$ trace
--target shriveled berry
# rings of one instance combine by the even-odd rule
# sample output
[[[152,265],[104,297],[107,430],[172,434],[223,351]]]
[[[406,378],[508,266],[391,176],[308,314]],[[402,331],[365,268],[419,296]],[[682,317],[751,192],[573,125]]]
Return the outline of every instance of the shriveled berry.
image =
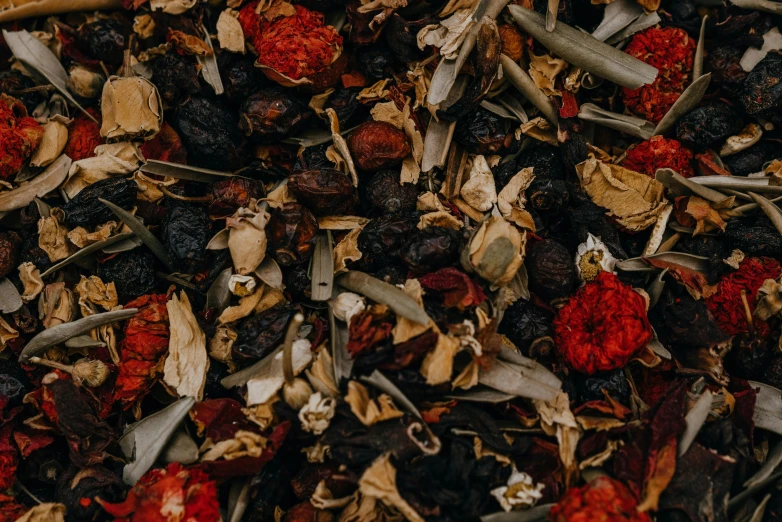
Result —
[[[747,114],[757,117],[771,119],[775,117],[782,105],[782,57],[779,53],[769,52],[764,59],[759,62],[748,75],[744,83],[739,100]]]
[[[226,96],[233,102],[237,103],[242,102],[246,99],[257,89],[264,86],[268,81],[260,69],[255,66],[255,58],[249,58],[237,60],[229,66],[220,68]]]
[[[272,211],[266,230],[268,244],[267,249],[279,264],[283,266],[289,266],[302,263],[309,260],[314,247],[318,225],[315,216],[303,205],[296,203],[286,203],[283,208]]]
[[[200,89],[198,64],[194,57],[180,54],[174,50],[169,50],[166,54],[153,61],[151,65],[155,85],[158,89],[162,99],[169,105],[176,105],[189,95],[195,95]]]
[[[258,200],[266,196],[266,192],[265,187],[261,182],[251,179],[239,177],[234,177],[218,182],[212,185],[212,194],[214,198],[209,207],[209,213],[212,218],[226,217],[232,215],[239,207],[248,207],[252,199]]]
[[[241,323],[238,329],[238,336],[233,346],[233,355],[239,360],[253,360],[263,358],[278,346],[285,334],[287,323],[295,312],[294,308],[278,306],[246,319]]]
[[[393,167],[398,165],[410,154],[412,150],[405,132],[386,122],[370,121],[362,124],[354,130],[347,141],[348,148],[354,161],[359,169],[367,171],[374,171]]]
[[[20,237],[13,231],[0,232],[0,278],[6,276],[16,269],[19,264],[19,252],[22,242]]]
[[[393,263],[398,258],[400,249],[404,243],[417,229],[417,225],[420,215],[416,212],[407,212],[399,214],[382,216],[371,221],[361,232],[358,239],[358,246],[363,255],[362,260],[370,269],[375,270]]]
[[[748,73],[741,66],[740,61],[744,54],[744,50],[733,46],[723,46],[710,51],[708,55],[708,62],[712,77],[712,81],[718,84],[733,91],[741,87],[746,78]]]
[[[239,127],[245,135],[263,143],[272,143],[283,139],[293,134],[299,130],[308,122],[312,115],[312,111],[299,99],[280,88],[267,88],[253,94],[241,105]]]
[[[401,257],[404,262],[414,273],[423,274],[454,264],[458,259],[461,235],[458,231],[440,227],[430,227],[418,232],[410,238],[401,249]]]
[[[316,216],[343,215],[351,214],[358,199],[356,190],[351,181],[349,176],[337,170],[329,168],[322,168],[292,174],[289,178],[287,187],[290,192]]]
[[[13,407],[21,404],[23,397],[31,390],[31,386],[27,376],[14,358],[9,359],[0,359],[0,403],[3,403],[3,397],[7,398],[9,405]]]
[[[552,239],[545,239],[528,246],[525,264],[528,271],[530,289],[544,299],[551,300],[570,296],[574,288],[575,282],[575,268],[573,258],[564,246]]]
[[[530,208],[540,211],[549,211],[558,212],[564,210],[568,207],[570,200],[570,191],[572,186],[568,181],[559,180],[535,179],[531,184],[527,191],[527,195],[530,203]]]
[[[201,206],[180,202],[172,201],[168,209],[162,224],[162,240],[172,264],[177,271],[185,273],[195,273],[205,261],[207,252],[206,247],[212,235],[211,228],[211,222],[205,209]]]
[[[768,162],[778,158],[782,158],[782,144],[773,140],[763,140],[747,149],[732,155],[722,158],[725,165],[734,176],[745,176],[762,171],[765,164]]]
[[[764,381],[774,387],[778,388],[782,388],[782,355],[776,355],[767,367],[764,373]]]
[[[107,178],[96,182],[84,188],[72,199],[61,208],[65,213],[65,223],[70,227],[94,225],[103,223],[116,218],[112,211],[98,199],[100,198],[109,201],[125,209],[131,209],[137,200],[138,187],[135,181],[123,178]]]
[[[505,143],[506,136],[509,129],[508,121],[489,111],[479,107],[472,113],[460,119],[456,123],[454,134],[454,140],[472,154],[494,154],[501,150]]]
[[[379,48],[367,48],[357,54],[357,61],[360,72],[369,79],[374,82],[393,76],[393,68],[395,64],[394,56],[390,50]]]
[[[604,391],[614,399],[624,402],[630,397],[630,389],[629,384],[623,370],[618,369],[608,372],[598,372],[592,375],[577,374],[576,378],[576,382],[579,394],[579,398],[581,402],[605,400]]]
[[[519,348],[525,350],[537,338],[553,335],[553,323],[554,314],[527,301],[520,299],[506,309],[498,331],[505,336]]]
[[[415,210],[417,202],[418,191],[415,185],[411,183],[401,184],[399,172],[392,170],[386,170],[375,173],[366,184],[366,194],[369,201],[373,206],[386,213]]]
[[[175,114],[173,123],[179,134],[188,152],[188,160],[196,166],[221,170],[235,170],[242,165],[243,155],[242,148],[243,144],[241,134],[238,127],[238,122],[233,113],[226,110],[206,98],[190,98]]]
[[[676,131],[677,137],[680,141],[693,148],[700,150],[704,149],[740,131],[743,127],[742,119],[734,109],[725,103],[719,102],[713,104],[700,107],[687,114],[679,121]]]
[[[93,22],[87,23],[80,27],[77,40],[81,51],[94,59],[112,65],[120,65],[123,61],[126,42],[127,29],[121,21],[113,19],[100,19]]]
[[[105,283],[114,282],[121,302],[125,302],[151,292],[154,288],[156,281],[154,268],[155,264],[155,256],[144,247],[120,253],[103,263],[98,265],[97,274]]]

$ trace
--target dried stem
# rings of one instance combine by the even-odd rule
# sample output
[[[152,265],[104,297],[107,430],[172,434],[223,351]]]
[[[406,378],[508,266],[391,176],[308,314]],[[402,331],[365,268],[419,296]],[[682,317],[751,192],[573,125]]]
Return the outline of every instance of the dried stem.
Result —
[[[28,361],[34,364],[45,366],[61,370],[69,373],[73,373],[73,365],[67,365],[57,362],[45,359],[38,357],[31,357]]]
[[[292,385],[295,377],[294,373],[292,356],[293,348],[293,344],[296,339],[300,327],[304,320],[303,314],[297,313],[290,322],[285,337],[283,351],[283,370],[286,384]]]
[[[753,319],[753,315],[749,306],[748,300],[747,299],[746,290],[741,290],[740,294],[747,321],[749,326],[750,332],[754,332],[755,329]]]
[[[174,193],[170,191],[163,185],[158,185],[158,189],[166,196],[172,199],[189,202],[200,203],[211,203],[215,198],[211,195],[200,197],[191,197],[181,196]]]

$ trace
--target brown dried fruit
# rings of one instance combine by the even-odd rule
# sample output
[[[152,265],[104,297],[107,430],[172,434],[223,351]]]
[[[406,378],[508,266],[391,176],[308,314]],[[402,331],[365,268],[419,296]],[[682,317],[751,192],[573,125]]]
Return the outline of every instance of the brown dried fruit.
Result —
[[[498,30],[502,43],[502,53],[506,55],[515,62],[517,62],[522,59],[524,48],[524,40],[520,32],[513,26],[509,24],[498,25]]]
[[[1,233],[0,234],[0,277],[5,277],[17,267],[18,263],[18,259],[19,249],[21,245],[21,240],[15,232],[10,231]]]
[[[412,150],[405,132],[386,122],[369,121],[362,124],[351,134],[347,141],[348,147],[355,164],[362,170],[373,171],[398,166],[406,157],[410,155]]]
[[[286,203],[283,208],[274,210],[266,228],[268,243],[268,250],[278,263],[283,266],[289,266],[307,261],[311,256],[315,242],[315,236],[318,230],[317,220],[307,208],[297,203]]]
[[[293,174],[289,178],[287,187],[289,192],[293,194],[298,201],[306,205],[315,216],[342,215],[348,215],[352,213],[353,208],[357,202],[357,194],[349,176],[337,170],[329,168],[310,170]]]

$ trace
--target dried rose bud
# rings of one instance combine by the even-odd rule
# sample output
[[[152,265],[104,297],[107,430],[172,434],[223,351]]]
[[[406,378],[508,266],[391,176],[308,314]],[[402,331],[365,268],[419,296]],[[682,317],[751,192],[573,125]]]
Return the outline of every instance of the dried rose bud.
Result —
[[[127,141],[140,138],[150,139],[160,130],[163,119],[162,101],[155,85],[144,77],[124,77],[112,76],[104,85],[101,102],[102,114],[101,136],[108,141]]]
[[[32,154],[43,138],[44,130],[33,118],[27,115],[27,110],[21,100],[0,93],[0,179],[6,180],[17,173],[23,166],[25,162]]]
[[[393,167],[398,165],[410,154],[412,150],[405,132],[386,122],[370,121],[361,124],[352,132],[347,141],[348,147],[353,160],[359,169],[367,171],[374,171]]]
[[[266,196],[265,188],[261,182],[250,179],[237,177],[233,177],[222,181],[220,181],[212,185],[212,194],[214,198],[209,207],[209,214],[212,219],[220,218],[230,216],[240,207],[248,207],[252,198],[258,200]]]
[[[477,227],[475,232],[469,243],[468,247],[463,249],[461,261],[462,267],[469,272],[475,272],[493,285],[502,286],[508,284],[514,277],[524,261],[526,241],[526,233],[522,234],[518,229],[499,216],[491,216]]]
[[[502,43],[502,53],[506,55],[515,62],[517,62],[522,59],[524,52],[524,39],[520,32],[513,25],[507,24],[501,24],[497,27]]]
[[[623,284],[615,275],[602,271],[593,281],[580,288],[560,311],[554,321],[555,337],[559,356],[574,370],[591,375],[598,371],[608,371],[625,366],[634,355],[651,341],[653,334],[646,312],[646,303],[643,297],[628,286]]]
[[[551,510],[549,518],[551,522],[583,522],[594,521],[617,522],[649,522],[651,518],[645,513],[637,512],[637,501],[629,489],[622,483],[609,477],[599,477],[586,486],[570,489]]]
[[[274,143],[286,138],[300,130],[311,118],[312,112],[305,104],[281,88],[269,88],[256,92],[246,99],[242,105],[240,115],[239,127],[247,136],[264,143]]]
[[[84,98],[94,99],[100,96],[102,92],[105,81],[104,76],[85,67],[80,65],[76,65],[69,70],[68,81],[68,87],[73,93]]]
[[[530,289],[544,299],[550,301],[567,297],[571,294],[575,284],[575,268],[572,257],[566,248],[555,240],[545,239],[532,244],[528,249],[525,265],[528,272]]]
[[[19,252],[21,244],[21,239],[14,231],[7,231],[5,232],[0,232],[0,278],[6,276],[16,269],[19,263]]]
[[[394,170],[385,170],[377,173],[366,183],[366,196],[371,204],[386,213],[392,213],[404,211],[411,211],[416,209],[418,193],[416,185],[412,183],[400,184],[400,173]]]
[[[289,266],[302,263],[310,259],[315,243],[315,236],[318,230],[317,220],[307,208],[297,203],[286,203],[282,209],[275,209],[271,214],[266,230],[269,251],[280,265]]]
[[[289,191],[316,216],[343,215],[350,215],[358,200],[356,191],[352,184],[351,179],[345,174],[337,170],[329,168],[325,168],[295,173],[290,176],[287,185]]]

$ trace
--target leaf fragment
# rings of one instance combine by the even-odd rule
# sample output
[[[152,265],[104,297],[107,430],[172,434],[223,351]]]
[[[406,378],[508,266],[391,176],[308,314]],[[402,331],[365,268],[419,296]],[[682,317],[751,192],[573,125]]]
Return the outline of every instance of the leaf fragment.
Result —
[[[2,278],[0,281],[0,313],[6,314],[15,312],[21,308],[23,304],[21,296],[16,288],[11,281],[6,278]]]
[[[593,122],[606,127],[646,140],[653,136],[655,127],[652,123],[640,118],[624,114],[615,113],[601,108],[591,103],[585,103],[580,108],[578,116],[581,120]]]
[[[203,56],[196,56],[198,62],[202,67],[202,74],[205,80],[214,90],[217,96],[224,94],[224,89],[216,56],[211,38],[206,27],[202,23],[201,30],[205,36],[204,39],[210,51],[209,55]]]
[[[162,244],[147,228],[140,220],[125,210],[111,202],[102,198],[97,198],[106,206],[135,233],[161,262],[173,273],[174,269],[169,259],[165,248]]]
[[[396,314],[423,325],[428,324],[430,320],[425,311],[411,298],[401,290],[394,286],[379,280],[365,273],[357,271],[350,271],[336,278],[337,284],[349,290],[365,296],[379,303],[388,305]]]
[[[147,160],[145,164],[140,167],[141,172],[153,175],[206,183],[212,183],[225,180],[226,178],[235,177],[232,173],[195,167],[174,163],[155,160]]]
[[[5,212],[19,209],[25,207],[37,197],[42,197],[58,188],[66,179],[72,163],[71,159],[67,156],[63,154],[47,167],[45,171],[38,175],[30,181],[15,189],[0,194],[0,212]]]
[[[314,301],[328,301],[332,296],[334,269],[333,243],[330,231],[318,233],[312,263],[311,288],[311,299]]]
[[[750,387],[759,389],[758,390],[753,419],[757,428],[764,429],[782,435],[782,391],[774,387],[758,382],[748,380]]]
[[[680,118],[695,108],[701,101],[711,81],[711,72],[700,76],[691,84],[685,90],[671,107],[660,122],[657,125],[654,131],[654,135],[662,135],[667,133],[676,123]]]
[[[63,268],[68,265],[93,253],[101,250],[116,243],[133,238],[136,234],[132,232],[128,232],[115,235],[94,243],[83,248],[66,258],[52,266],[42,273],[40,277],[45,277]]]

